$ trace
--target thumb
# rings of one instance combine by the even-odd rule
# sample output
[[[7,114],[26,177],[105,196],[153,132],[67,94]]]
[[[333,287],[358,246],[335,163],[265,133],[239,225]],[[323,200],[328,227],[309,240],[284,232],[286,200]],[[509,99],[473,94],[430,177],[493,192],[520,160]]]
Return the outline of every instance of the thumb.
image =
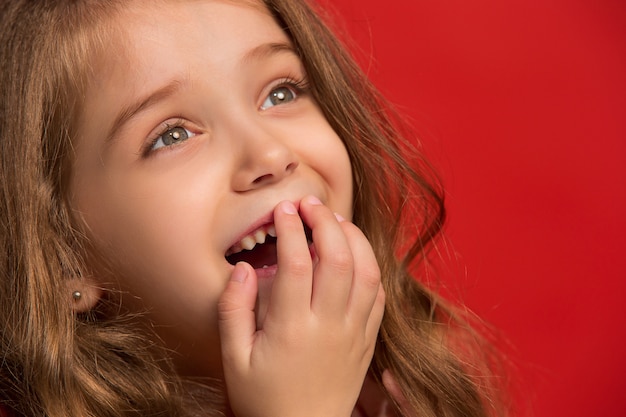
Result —
[[[257,293],[257,285],[256,274],[250,265],[244,262],[239,262],[235,266],[228,283],[218,302],[218,320],[223,359],[225,362],[232,361],[236,363],[245,363],[249,358],[254,336],[256,330],[255,315],[254,311]]]

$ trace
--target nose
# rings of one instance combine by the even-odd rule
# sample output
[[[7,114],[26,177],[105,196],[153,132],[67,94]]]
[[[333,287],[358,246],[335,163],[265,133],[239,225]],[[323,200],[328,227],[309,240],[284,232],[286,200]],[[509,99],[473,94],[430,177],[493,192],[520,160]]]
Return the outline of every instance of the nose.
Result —
[[[296,155],[285,141],[269,133],[257,130],[253,133],[248,132],[244,138],[240,137],[240,157],[233,176],[233,190],[241,192],[257,189],[268,185],[277,183],[289,176],[299,167],[299,161]]]

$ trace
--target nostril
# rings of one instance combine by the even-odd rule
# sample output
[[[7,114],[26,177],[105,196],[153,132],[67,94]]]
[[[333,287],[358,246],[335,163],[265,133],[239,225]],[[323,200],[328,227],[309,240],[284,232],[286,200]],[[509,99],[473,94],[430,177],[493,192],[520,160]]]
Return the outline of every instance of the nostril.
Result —
[[[285,171],[287,173],[289,173],[294,172],[298,165],[298,162],[291,162],[286,166]]]
[[[273,177],[273,175],[271,174],[266,174],[256,178],[253,182],[253,184],[258,184],[263,182]]]
[[[253,180],[253,184],[257,185],[265,182],[270,181],[275,178],[278,179],[284,175],[288,175],[292,173],[299,166],[298,162],[290,162],[285,168],[283,175],[275,175],[272,173],[265,174],[258,177]]]

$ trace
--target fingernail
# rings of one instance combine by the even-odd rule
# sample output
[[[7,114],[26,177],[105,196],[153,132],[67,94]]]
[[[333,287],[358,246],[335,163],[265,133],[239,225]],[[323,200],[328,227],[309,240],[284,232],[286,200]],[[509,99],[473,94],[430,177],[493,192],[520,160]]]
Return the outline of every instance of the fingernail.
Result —
[[[248,268],[245,267],[245,263],[244,262],[240,262],[236,264],[234,269],[231,275],[231,280],[237,282],[241,283],[245,282],[248,276]]]
[[[322,203],[317,197],[313,196],[310,196],[306,197],[307,202],[312,205],[322,205]]]
[[[285,201],[281,203],[281,208],[284,213],[292,215],[297,214],[297,210],[294,204],[290,201]]]
[[[338,221],[341,222],[345,221],[345,218],[339,214],[338,213],[334,213],[335,216]]]

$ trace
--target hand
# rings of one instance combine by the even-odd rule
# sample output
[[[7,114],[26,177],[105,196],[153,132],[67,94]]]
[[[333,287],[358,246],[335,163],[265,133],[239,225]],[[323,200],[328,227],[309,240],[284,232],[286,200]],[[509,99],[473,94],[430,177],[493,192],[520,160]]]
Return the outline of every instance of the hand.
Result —
[[[277,233],[278,270],[272,286],[268,309],[261,330],[255,326],[255,304],[257,289],[257,276],[249,264],[237,264],[218,306],[224,371],[230,404],[233,411],[238,417],[346,417],[351,414],[372,357],[384,307],[384,295],[380,282],[380,271],[371,246],[360,230],[350,222],[338,218],[315,198],[304,198],[300,204],[300,218],[292,202],[281,202],[274,211],[274,220]],[[311,228],[316,255],[315,266],[312,260],[301,220]]]

